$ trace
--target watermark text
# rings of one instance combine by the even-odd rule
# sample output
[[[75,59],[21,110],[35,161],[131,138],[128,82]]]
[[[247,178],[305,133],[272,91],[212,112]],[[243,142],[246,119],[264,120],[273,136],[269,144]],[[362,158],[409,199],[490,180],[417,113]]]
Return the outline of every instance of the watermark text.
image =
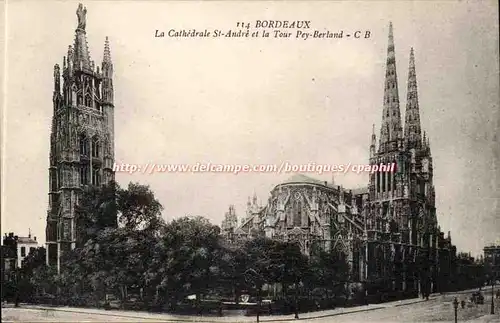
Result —
[[[245,173],[275,173],[279,174],[294,173],[313,173],[317,174],[332,173],[344,173],[352,172],[357,174],[366,173],[372,174],[378,172],[397,172],[397,167],[396,163],[367,164],[319,164],[315,163],[297,164],[286,162],[279,164],[229,164],[201,163],[200,162],[193,164],[160,164],[152,163],[138,164],[114,163],[112,171],[132,174],[139,173],[146,174],[169,173],[230,173],[234,174]]]

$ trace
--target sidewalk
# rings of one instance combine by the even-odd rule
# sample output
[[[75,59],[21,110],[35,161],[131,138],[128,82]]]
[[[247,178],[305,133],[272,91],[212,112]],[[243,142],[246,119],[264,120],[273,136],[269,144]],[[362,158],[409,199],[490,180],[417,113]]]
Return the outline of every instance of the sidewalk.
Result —
[[[234,316],[214,317],[192,316],[187,316],[168,314],[160,314],[144,312],[92,309],[84,308],[62,307],[55,307],[32,305],[22,304],[20,308],[37,310],[58,311],[80,314],[88,314],[119,317],[156,322],[162,321],[165,322],[198,322],[211,323],[232,322],[236,323],[251,322],[256,322],[256,316]],[[353,313],[370,311],[393,307],[404,306],[422,302],[426,302],[426,300],[416,298],[379,304],[372,304],[346,308],[340,308],[299,314],[299,320],[308,320],[333,316],[343,315]],[[260,322],[279,322],[295,320],[294,315],[260,316]],[[431,295],[429,301],[435,298]]]
[[[493,314],[495,315],[488,314],[490,315],[485,315],[481,317],[472,320],[466,321],[468,322],[485,323],[489,323],[500,322],[500,315],[498,314]]]

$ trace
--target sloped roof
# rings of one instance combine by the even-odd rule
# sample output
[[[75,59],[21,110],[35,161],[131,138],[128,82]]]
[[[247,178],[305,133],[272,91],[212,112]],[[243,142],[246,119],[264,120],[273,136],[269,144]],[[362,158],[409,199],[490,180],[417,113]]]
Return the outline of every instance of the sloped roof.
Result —
[[[369,191],[368,187],[362,187],[358,188],[352,189],[352,193],[353,195],[368,194],[369,192]]]
[[[295,174],[283,182],[282,183],[282,184],[293,183],[310,183],[314,184],[325,185],[325,181],[323,181],[301,174]]]
[[[18,237],[18,238],[17,242],[23,244],[37,244],[38,242],[30,237]]]

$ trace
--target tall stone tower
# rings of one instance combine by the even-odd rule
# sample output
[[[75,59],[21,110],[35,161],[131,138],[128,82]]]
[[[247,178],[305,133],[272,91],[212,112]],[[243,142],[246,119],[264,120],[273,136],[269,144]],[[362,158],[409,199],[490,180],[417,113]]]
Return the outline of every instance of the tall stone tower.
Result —
[[[75,208],[83,188],[88,185],[102,185],[114,180],[113,164],[114,158],[114,129],[113,70],[108,39],[106,37],[101,71],[90,58],[86,37],[86,9],[80,4],[77,10],[78,23],[73,46],[69,46],[67,56],[63,58],[62,72],[58,63],[54,67],[53,116],[50,140],[49,201],[46,230],[47,264],[60,268],[61,256],[64,252],[75,248],[77,240],[77,231],[75,217]]]
[[[367,227],[370,240],[388,241],[409,246],[416,259],[416,268],[434,264],[435,256],[428,253],[436,244],[439,233],[436,217],[432,162],[429,143],[421,129],[414,52],[412,47],[410,54],[406,108],[405,114],[404,133],[401,118],[392,23],[390,24],[385,77],[382,120],[379,142],[377,147],[375,131],[372,133],[370,149],[370,164],[375,165],[382,163],[397,163],[397,173],[382,172],[371,174],[369,183],[370,204],[370,214]],[[432,268],[420,269],[408,272],[408,267],[394,268],[398,265],[388,261],[389,267],[379,268],[380,272],[400,277],[400,289],[407,289],[405,282],[417,285],[428,278],[418,277],[417,272],[428,272],[434,274]],[[378,252],[374,250],[371,258],[387,258],[388,251],[379,248]],[[424,258],[430,261],[419,261]]]
[[[370,152],[370,164],[375,165],[382,163],[398,163],[397,173],[379,172],[371,175],[369,185],[371,206],[373,219],[369,228],[379,232],[390,232],[392,227],[396,225],[401,229],[402,239],[408,238],[403,232],[408,229],[407,219],[403,216],[406,203],[404,199],[408,197],[406,171],[403,166],[409,162],[409,157],[405,150],[401,117],[395,54],[392,23],[390,24],[384,90],[382,121],[378,149],[376,147],[376,136],[374,130],[372,134]]]

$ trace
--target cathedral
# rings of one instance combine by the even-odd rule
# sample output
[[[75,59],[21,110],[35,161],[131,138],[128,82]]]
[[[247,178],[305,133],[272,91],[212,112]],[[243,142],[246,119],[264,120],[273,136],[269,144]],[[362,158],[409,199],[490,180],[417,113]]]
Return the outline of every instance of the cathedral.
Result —
[[[83,188],[88,185],[102,185],[114,180],[113,164],[114,158],[114,131],[113,70],[108,39],[106,38],[102,63],[100,68],[91,60],[86,39],[86,9],[80,4],[77,11],[78,24],[73,45],[68,48],[67,55],[63,59],[62,70],[57,63],[54,67],[53,114],[50,138],[49,191],[49,205],[47,214],[46,233],[47,252],[46,257],[47,264],[59,268],[61,256],[64,252],[75,248],[77,240],[77,231],[75,217],[75,208]]]
[[[373,129],[369,149],[369,164],[374,165],[382,163],[397,163],[397,172],[379,172],[370,175],[368,186],[360,189],[347,189],[329,182],[320,181],[298,173],[286,181],[275,186],[265,205],[259,205],[256,196],[248,201],[246,215],[239,224],[233,205],[227,212],[221,226],[225,239],[230,243],[237,243],[253,237],[263,236],[284,241],[297,241],[304,254],[310,255],[316,247],[329,251],[342,251],[347,257],[350,270],[350,280],[354,282],[384,281],[391,290],[416,295],[445,290],[449,267],[455,252],[449,232],[446,238],[437,223],[433,179],[433,167],[430,142],[421,128],[414,52],[412,48],[409,54],[409,68],[404,125],[401,116],[392,23],[389,30],[383,102],[382,119],[378,141]]]

